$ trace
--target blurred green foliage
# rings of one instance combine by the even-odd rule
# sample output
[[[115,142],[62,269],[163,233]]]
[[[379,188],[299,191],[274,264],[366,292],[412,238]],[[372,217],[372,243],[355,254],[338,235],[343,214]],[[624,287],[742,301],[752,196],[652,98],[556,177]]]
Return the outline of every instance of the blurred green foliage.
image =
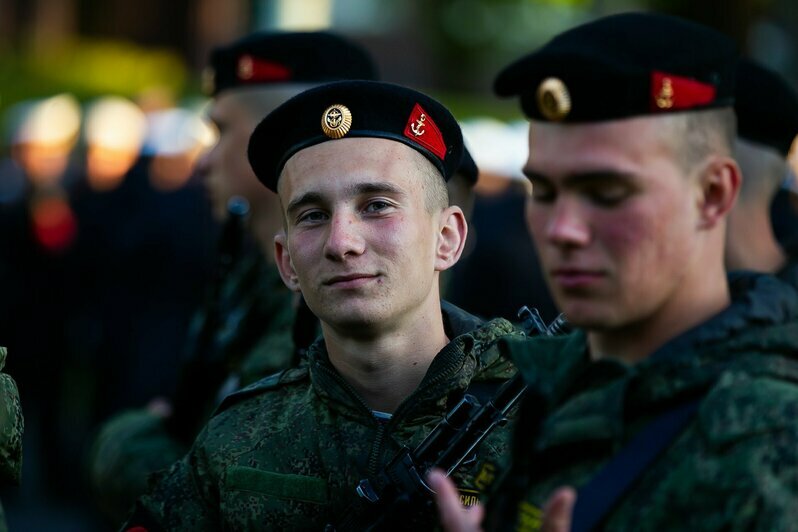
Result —
[[[554,35],[567,28],[592,18],[596,0],[424,0],[424,17],[420,18],[424,27],[423,34],[434,52],[437,61],[436,70],[441,74],[437,84],[450,89],[459,88],[489,93],[489,82],[494,78],[500,67],[541,45]]]
[[[81,100],[109,94],[134,97],[152,88],[165,89],[174,96],[182,95],[188,81],[188,70],[178,54],[166,50],[148,48],[121,41],[79,39],[42,50],[0,53],[0,113],[11,105],[22,100],[43,97],[62,92],[72,93]]]

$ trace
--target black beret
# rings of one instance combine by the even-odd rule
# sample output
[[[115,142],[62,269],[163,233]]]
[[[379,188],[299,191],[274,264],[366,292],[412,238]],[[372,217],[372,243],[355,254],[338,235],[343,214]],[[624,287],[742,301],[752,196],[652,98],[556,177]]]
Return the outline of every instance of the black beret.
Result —
[[[384,138],[400,142],[418,151],[431,161],[447,181],[452,176],[461,162],[463,147],[463,139],[458,123],[448,110],[434,99],[414,90],[394,84],[371,81],[340,81],[310,89],[290,99],[270,113],[258,124],[250,138],[248,149],[249,161],[257,177],[268,188],[276,192],[278,178],[287,160],[298,151],[320,143],[341,138],[364,137]]]
[[[232,87],[286,83],[314,83],[348,79],[377,79],[377,72],[370,56],[362,47],[340,36],[325,32],[296,32],[292,33],[254,33],[229,45],[214,49],[211,53],[209,66],[205,74],[204,87],[206,92],[213,95]]]
[[[741,59],[738,64],[735,109],[738,120],[738,135],[744,139],[771,147],[786,157],[798,132],[798,97],[792,87],[779,75],[747,59]]]
[[[494,89],[499,96],[520,95],[522,108],[529,118],[544,121],[590,122],[661,113],[733,106],[734,80],[737,55],[733,41],[717,31],[690,21],[663,15],[640,13],[626,13],[606,17],[576,27],[558,35],[537,51],[520,59],[503,70],[495,80]]]
[[[478,179],[479,170],[475,162],[468,149],[464,146],[461,160],[456,172],[458,174],[464,177],[469,184],[474,185]]]

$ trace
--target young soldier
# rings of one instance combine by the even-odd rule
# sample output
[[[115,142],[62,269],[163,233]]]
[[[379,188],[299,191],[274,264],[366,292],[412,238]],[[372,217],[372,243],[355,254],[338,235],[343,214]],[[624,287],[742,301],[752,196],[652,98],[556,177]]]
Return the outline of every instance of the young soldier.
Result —
[[[460,163],[463,146],[458,124],[442,105],[421,93],[395,85],[364,81],[335,83],[307,91],[276,109],[258,125],[249,143],[249,159],[260,181],[280,195],[285,231],[275,239],[275,258],[286,286],[301,293],[321,323],[323,338],[309,348],[307,366],[282,372],[229,397],[198,438],[187,456],[158,478],[153,490],[141,501],[128,525],[198,530],[222,529],[318,530],[335,521],[357,497],[354,489],[360,480],[375,475],[402,445],[415,447],[467,390],[494,388],[515,371],[491,344],[504,335],[515,334],[510,323],[501,319],[483,323],[451,305],[440,304],[438,275],[458,262],[467,235],[466,223],[461,208],[448,205],[446,183]],[[505,434],[500,430],[489,437],[457,475],[465,494],[477,495],[491,484],[496,461],[507,448]]]
[[[338,79],[374,79],[376,70],[365,49],[337,35],[321,32],[300,33],[255,33],[211,52],[205,90],[213,97],[208,115],[219,131],[218,143],[199,161],[197,171],[207,188],[215,216],[223,223],[229,223],[227,207],[232,198],[246,201],[250,210],[246,220],[239,220],[239,231],[227,231],[223,261],[228,268],[209,292],[208,305],[194,318],[187,340],[176,394],[168,404],[156,399],[149,408],[121,413],[104,425],[94,445],[90,461],[90,476],[101,508],[117,523],[124,519],[136,498],[145,492],[147,475],[177,461],[186,451],[224,395],[293,364],[297,347],[292,334],[296,311],[295,296],[284,287],[273,261],[273,235],[281,229],[282,218],[278,195],[260,185],[247,160],[246,145],[259,119],[289,98],[314,85]],[[315,333],[315,318],[310,325]]]
[[[798,268],[794,246],[783,249],[774,235],[770,214],[771,203],[790,172],[787,157],[798,130],[798,95],[781,76],[747,59],[741,59],[737,71],[735,111],[738,119],[738,137],[735,144],[735,157],[741,168],[743,179],[738,200],[729,216],[726,251],[726,265],[729,270],[742,269],[773,273],[794,286],[798,286]]]
[[[530,152],[525,171],[534,186],[526,216],[557,304],[579,330],[570,336],[504,344],[540,399],[526,402],[519,416],[513,466],[489,508],[488,523],[502,529],[537,530],[544,524],[544,503],[555,493],[546,509],[549,530],[665,530],[790,529],[797,519],[796,480],[798,473],[798,429],[794,420],[798,405],[798,297],[790,287],[769,276],[748,275],[727,283],[723,262],[726,219],[740,187],[740,172],[731,155],[735,134],[733,106],[735,59],[733,43],[714,31],[686,21],[656,15],[626,14],[601,19],[565,32],[537,51],[502,71],[495,85],[500,95],[519,95],[524,112],[530,117]],[[475,530],[475,514],[460,512],[450,495],[439,500],[449,530]],[[452,487],[436,475],[430,481],[445,496]]]

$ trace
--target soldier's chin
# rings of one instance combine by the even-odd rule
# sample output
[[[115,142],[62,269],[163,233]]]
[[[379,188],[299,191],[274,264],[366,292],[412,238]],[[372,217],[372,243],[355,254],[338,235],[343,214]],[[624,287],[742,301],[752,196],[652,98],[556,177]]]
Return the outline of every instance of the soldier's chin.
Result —
[[[568,322],[571,326],[590,331],[591,330],[600,331],[612,328],[616,326],[608,312],[583,304],[575,305],[566,303],[558,306],[567,318]]]
[[[340,315],[331,316],[329,320],[324,320],[338,332],[351,338],[368,339],[376,337],[381,333],[384,323],[380,318],[372,313],[354,314],[350,313],[344,317]]]

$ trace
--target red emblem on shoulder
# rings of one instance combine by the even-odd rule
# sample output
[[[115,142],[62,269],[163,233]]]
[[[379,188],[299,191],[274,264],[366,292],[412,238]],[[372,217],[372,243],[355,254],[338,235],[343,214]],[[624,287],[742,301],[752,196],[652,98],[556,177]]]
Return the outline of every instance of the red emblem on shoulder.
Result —
[[[274,62],[257,58],[250,55],[244,55],[239,58],[237,66],[237,76],[239,80],[246,82],[251,82],[255,83],[269,81],[279,82],[282,81],[289,81],[291,78],[291,71],[284,65]]]
[[[689,109],[710,104],[716,99],[716,88],[712,85],[688,78],[655,71],[652,75],[651,82],[651,111],[661,111]]]
[[[428,149],[442,160],[446,157],[446,146],[442,135],[439,129],[433,120],[419,104],[416,104],[413,109],[409,117],[404,131],[404,135],[411,140]]]

